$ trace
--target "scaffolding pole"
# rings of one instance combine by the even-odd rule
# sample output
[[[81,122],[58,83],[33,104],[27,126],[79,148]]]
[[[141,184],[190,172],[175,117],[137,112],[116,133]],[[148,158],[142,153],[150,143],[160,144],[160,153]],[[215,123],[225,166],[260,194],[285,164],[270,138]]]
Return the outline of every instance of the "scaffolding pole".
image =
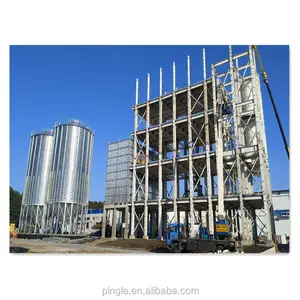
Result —
[[[174,61],[173,64],[173,86],[172,107],[172,114],[173,118],[172,122],[173,138],[173,205],[174,221],[176,224],[177,220],[177,197],[178,191],[177,180],[177,141],[176,122],[176,118],[177,120],[176,113],[176,66]]]
[[[150,116],[150,107],[149,103],[150,99],[150,74],[148,74],[147,79],[147,94],[146,115],[146,145],[145,166],[145,189],[144,210],[144,227],[143,229],[144,233],[143,237],[144,239],[148,239],[148,206],[149,186],[149,136]]]
[[[192,112],[191,99],[191,90],[190,69],[190,58],[191,57],[187,56],[187,77],[188,85],[187,89],[188,93],[188,145],[189,149],[188,153],[189,171],[189,191],[190,213],[190,227],[189,234],[190,238],[195,236],[194,229],[194,205],[193,201],[194,191],[194,186],[193,165],[192,154],[193,146],[192,129],[192,125],[191,116]]]
[[[208,100],[206,74],[206,60],[205,49],[203,49],[203,71],[204,83],[203,81],[204,89],[204,105],[205,127],[205,145],[206,163],[206,167],[207,171],[206,180],[208,208],[208,218],[209,222],[208,226],[209,234],[214,234],[214,224],[213,215],[212,194],[212,189],[211,187],[212,183],[211,179],[210,148],[209,126],[208,107]]]
[[[158,228],[158,238],[160,241],[163,237],[162,232],[162,202],[161,204],[162,198],[163,187],[162,184],[162,153],[163,149],[162,148],[162,131],[163,115],[162,94],[162,68],[160,68],[160,78],[159,99],[159,147],[158,176],[158,194],[159,192],[158,199],[158,214],[157,218]]]
[[[137,152],[137,137],[138,117],[138,79],[136,79],[136,98],[135,109],[134,130],[134,145],[133,166],[133,173],[132,190],[131,211],[131,221],[130,238],[133,239],[135,238],[135,211],[136,191],[136,172]]]
[[[246,236],[245,219],[244,204],[242,190],[242,179],[241,169],[240,146],[240,142],[239,144],[240,136],[240,130],[239,132],[240,124],[240,117],[238,113],[238,107],[237,109],[238,100],[237,91],[238,93],[238,88],[236,85],[237,78],[236,78],[232,55],[232,48],[233,47],[229,46],[229,59],[230,71],[232,90],[232,104],[234,115],[234,132],[236,140],[235,141],[235,149],[236,163],[238,179],[238,193],[240,208],[240,212],[242,232],[242,239],[246,242]]]

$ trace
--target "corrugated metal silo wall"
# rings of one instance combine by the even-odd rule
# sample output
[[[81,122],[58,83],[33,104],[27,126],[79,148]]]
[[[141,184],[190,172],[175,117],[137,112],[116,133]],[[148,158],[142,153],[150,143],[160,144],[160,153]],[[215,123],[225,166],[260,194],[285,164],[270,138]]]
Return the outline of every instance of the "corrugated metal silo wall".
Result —
[[[94,139],[94,135],[89,129],[79,126],[64,124],[56,127],[54,137],[54,146],[53,159],[50,174],[49,202],[64,202],[71,203],[88,204],[89,197],[90,183],[92,152]]]
[[[31,136],[31,139],[28,160],[24,190],[23,195],[22,204],[34,204],[32,205],[44,204],[46,200],[48,190],[48,186],[49,174],[52,158],[53,146],[53,141],[54,139],[52,135],[44,134],[36,134]]]

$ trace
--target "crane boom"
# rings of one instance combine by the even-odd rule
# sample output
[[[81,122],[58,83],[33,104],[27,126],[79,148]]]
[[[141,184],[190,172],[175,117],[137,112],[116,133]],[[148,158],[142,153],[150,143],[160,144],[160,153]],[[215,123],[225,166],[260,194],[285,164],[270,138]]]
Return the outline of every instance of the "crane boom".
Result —
[[[278,124],[281,134],[285,147],[288,158],[289,160],[289,148],[283,129],[279,115],[271,90],[269,83],[267,74],[264,67],[259,53],[256,45],[253,45],[253,48],[255,52],[255,55],[259,64],[260,71],[263,78],[263,80],[267,88],[272,104],[274,111]]]

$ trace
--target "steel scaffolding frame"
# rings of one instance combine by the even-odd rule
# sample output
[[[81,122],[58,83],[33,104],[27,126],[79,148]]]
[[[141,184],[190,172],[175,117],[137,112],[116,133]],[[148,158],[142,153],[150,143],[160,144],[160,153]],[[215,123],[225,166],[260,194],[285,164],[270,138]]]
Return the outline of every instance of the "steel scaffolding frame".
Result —
[[[232,234],[241,238],[244,243],[251,243],[262,233],[271,242],[275,233],[274,225],[270,176],[259,75],[256,69],[255,55],[251,45],[244,53],[233,55],[231,46],[229,46],[228,58],[211,66],[211,78],[206,79],[206,63],[205,52],[203,48],[203,82],[191,85],[191,77],[190,56],[187,57],[187,86],[179,91],[176,87],[176,66],[173,62],[173,93],[163,95],[163,81],[162,70],[160,68],[159,97],[150,101],[150,73],[147,77],[147,98],[145,103],[139,104],[139,82],[136,78],[136,99],[134,109],[134,154],[132,168],[132,195],[131,202],[105,205],[104,210],[125,207],[125,221],[130,213],[130,226],[123,236],[133,238],[138,236],[146,239],[150,236],[162,239],[168,222],[177,222],[177,211],[186,211],[189,237],[195,237],[194,225],[206,222],[210,234],[214,234],[216,218],[228,218]],[[149,199],[149,181],[156,181],[158,186],[158,197]],[[169,210],[173,212],[173,218],[168,220],[166,214]],[[259,211],[266,215],[265,222],[261,222]]]
[[[22,233],[40,233],[42,232],[44,205],[24,204],[22,204],[20,213],[19,226],[19,232]]]
[[[88,207],[86,204],[77,203],[69,202],[53,202],[45,204],[44,216],[43,233],[48,234],[59,234],[57,233],[66,234],[84,234],[86,226],[86,218]]]

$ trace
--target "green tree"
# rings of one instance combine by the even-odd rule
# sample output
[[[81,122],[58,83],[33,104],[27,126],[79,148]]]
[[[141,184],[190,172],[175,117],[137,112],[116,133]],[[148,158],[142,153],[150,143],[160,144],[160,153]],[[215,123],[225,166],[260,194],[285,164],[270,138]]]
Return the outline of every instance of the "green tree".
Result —
[[[88,208],[91,209],[102,209],[103,207],[103,202],[91,201],[89,201]]]
[[[15,223],[16,225],[17,228],[18,226],[19,220],[21,207],[22,199],[22,194],[10,187],[10,223]]]

